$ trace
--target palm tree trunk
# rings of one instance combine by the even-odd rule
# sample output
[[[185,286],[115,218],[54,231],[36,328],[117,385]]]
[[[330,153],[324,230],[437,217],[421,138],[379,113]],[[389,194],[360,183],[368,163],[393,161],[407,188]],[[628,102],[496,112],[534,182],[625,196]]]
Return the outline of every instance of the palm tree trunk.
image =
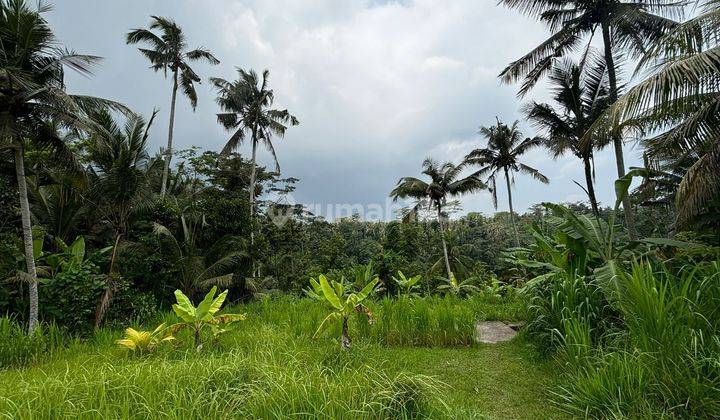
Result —
[[[255,196],[256,170],[257,132],[257,127],[253,125],[252,136],[252,148],[251,169],[249,191],[250,211],[251,233],[250,231],[251,243],[251,247],[254,246],[254,234]],[[252,265],[252,274],[254,278],[256,275],[256,262],[253,258]]]
[[[515,243],[516,247],[520,247],[519,241],[519,237],[514,216],[514,212],[513,208],[512,199],[511,185],[507,168],[504,169],[508,195],[509,209],[511,222],[514,233]]]
[[[606,24],[602,24],[602,32],[606,65],[608,72],[608,79],[610,87],[609,96],[611,103],[617,102],[618,93],[616,76],[613,57],[609,26]],[[625,176],[625,170],[622,137],[618,134],[614,132],[613,137],[613,142],[616,160],[618,178]],[[630,198],[628,193],[623,200],[623,208],[625,220],[629,235],[632,240],[637,239],[634,223]]]
[[[178,85],[178,72],[176,69],[173,73],[173,86],[171,103],[169,124],[168,139],[162,177],[160,195],[165,196],[169,176],[169,172],[172,155],[173,134],[175,114],[176,100]]]
[[[449,258],[445,236],[445,232],[442,213],[441,211],[441,207],[438,202],[437,207],[438,219],[440,231],[441,239],[443,250],[444,259],[446,267],[448,278],[449,280],[452,276],[452,273],[450,265]]]
[[[108,277],[105,290],[97,306],[94,319],[94,327],[95,329],[99,328],[110,305],[111,300],[113,296],[114,280],[113,276],[115,263],[116,262],[118,245],[119,245],[122,234],[120,229],[118,229],[109,266]]]
[[[24,249],[27,269],[27,273],[30,277],[29,290],[29,304],[28,333],[31,334],[35,331],[38,323],[38,291],[37,276],[34,257],[31,220],[24,166],[24,152],[22,142],[18,139],[15,151],[15,163],[16,173],[20,203]]]
[[[256,158],[257,142],[255,138],[255,133],[253,133],[252,151],[251,166],[250,183],[249,187],[250,211],[250,215],[251,219],[253,218],[255,213],[254,209],[255,197],[256,170]]]
[[[583,159],[587,190],[592,210],[596,217],[599,216],[599,210],[594,190],[591,165],[589,157],[584,157]]]

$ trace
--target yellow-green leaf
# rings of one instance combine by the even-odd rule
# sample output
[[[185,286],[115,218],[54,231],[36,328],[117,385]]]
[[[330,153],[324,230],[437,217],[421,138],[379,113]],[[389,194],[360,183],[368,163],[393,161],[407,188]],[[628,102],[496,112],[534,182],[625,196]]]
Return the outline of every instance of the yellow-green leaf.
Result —
[[[211,290],[207,293],[203,300],[200,303],[197,308],[195,315],[197,320],[203,320],[209,315],[209,311],[213,304],[213,301],[217,290],[217,286],[213,286]]]
[[[326,299],[334,307],[339,310],[343,308],[343,306],[340,301],[340,300],[333,289],[328,282],[327,278],[323,275],[320,275],[319,278],[321,287],[324,295]]]

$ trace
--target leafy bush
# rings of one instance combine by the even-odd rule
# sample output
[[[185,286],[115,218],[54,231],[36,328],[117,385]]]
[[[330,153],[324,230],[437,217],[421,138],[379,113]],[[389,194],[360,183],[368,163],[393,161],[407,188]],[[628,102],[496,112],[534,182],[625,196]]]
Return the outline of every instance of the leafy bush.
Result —
[[[104,324],[108,327],[115,328],[134,323],[140,323],[150,319],[157,312],[158,304],[154,295],[150,292],[144,292],[133,288],[132,283],[122,276],[114,281],[114,292],[111,305],[106,314]]]
[[[41,316],[47,321],[53,321],[60,325],[65,326],[73,330],[80,331],[86,330],[91,327],[97,304],[105,288],[104,276],[98,274],[98,267],[87,261],[76,267],[70,267],[60,272],[50,279],[41,279],[39,290],[40,305],[39,305]]]

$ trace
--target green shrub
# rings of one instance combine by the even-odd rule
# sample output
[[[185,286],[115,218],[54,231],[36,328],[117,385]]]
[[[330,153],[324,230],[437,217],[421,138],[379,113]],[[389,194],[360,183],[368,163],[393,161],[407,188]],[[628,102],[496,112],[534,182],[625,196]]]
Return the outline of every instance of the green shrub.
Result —
[[[111,304],[106,314],[104,323],[107,327],[114,328],[119,328],[128,324],[141,323],[147,321],[157,312],[158,304],[154,295],[150,292],[143,292],[133,288],[131,283],[122,276],[115,283],[115,292],[113,296]]]
[[[39,307],[42,318],[47,321],[51,321],[75,331],[85,331],[92,327],[92,322],[98,302],[105,288],[104,277],[98,273],[98,267],[91,263],[86,261],[76,267],[70,267],[58,273],[52,279],[41,279],[39,289]]]

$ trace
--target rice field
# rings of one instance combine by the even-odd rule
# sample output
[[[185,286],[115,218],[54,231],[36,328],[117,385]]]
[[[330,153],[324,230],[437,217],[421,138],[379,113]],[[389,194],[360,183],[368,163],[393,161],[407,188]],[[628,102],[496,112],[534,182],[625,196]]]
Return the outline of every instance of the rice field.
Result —
[[[23,344],[21,354],[10,359],[10,349],[1,350],[5,369],[0,372],[0,415],[6,418],[288,418],[529,418],[548,415],[547,390],[557,379],[554,368],[521,335],[512,342],[493,345],[473,344],[475,319],[516,319],[524,317],[521,303],[494,301],[478,298],[468,300],[441,298],[382,300],[371,304],[376,320],[375,325],[354,320],[349,327],[353,343],[349,351],[340,350],[336,333],[331,330],[314,340],[312,335],[326,310],[322,304],[304,299],[281,298],[228,308],[228,312],[244,312],[249,316],[239,329],[222,337],[217,343],[207,343],[199,352],[180,341],[143,357],[130,355],[113,344],[122,331],[102,330],[87,338],[69,338],[58,330],[46,328],[42,337]],[[162,321],[172,321],[173,314],[159,314],[156,320],[147,321],[148,328]],[[8,340],[14,327],[7,321],[1,331]]]

